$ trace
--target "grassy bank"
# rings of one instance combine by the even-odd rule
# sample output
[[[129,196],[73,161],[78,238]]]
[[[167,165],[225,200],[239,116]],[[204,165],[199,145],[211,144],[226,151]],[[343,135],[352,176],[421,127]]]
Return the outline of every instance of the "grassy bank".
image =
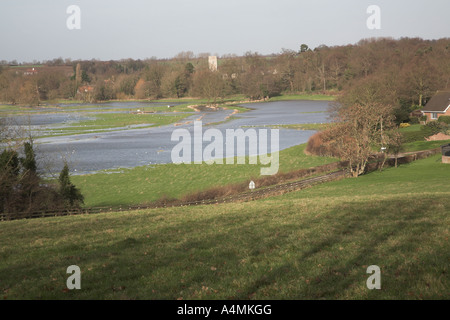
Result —
[[[448,165],[440,164],[438,155],[431,158],[361,177],[329,183],[298,192],[254,202],[151,210],[4,222],[0,223],[0,288],[4,299],[448,299],[450,251],[448,245],[450,209],[448,183]],[[66,268],[75,264],[81,268],[81,289],[69,291],[66,287]],[[366,287],[367,269],[372,264],[381,268],[381,290],[370,290]]]
[[[16,115],[28,112],[34,110],[30,107],[25,106],[21,106],[6,104],[0,104],[0,117],[5,117],[9,115]]]
[[[399,129],[399,131],[403,136],[404,143],[402,152],[410,152],[437,148],[447,143],[450,143],[450,140],[434,141],[426,141],[425,137],[432,135],[431,130],[422,125],[418,124],[414,124],[407,127]]]
[[[307,123],[303,124],[295,124],[281,125],[273,126],[273,128],[283,128],[287,129],[304,130],[309,130],[320,131],[324,129],[325,129],[326,124],[320,123]]]
[[[370,199],[373,194],[376,198],[380,195],[395,195],[416,197],[419,201],[423,195],[444,194],[449,193],[446,180],[450,179],[450,166],[441,163],[441,155],[439,154],[423,160],[415,161],[406,165],[402,165],[397,168],[390,168],[360,176],[355,179],[350,179],[351,183],[347,180],[338,181],[318,186],[312,189],[306,190],[300,194],[296,195],[287,195],[286,198],[293,196],[298,199],[312,197],[318,198],[323,197],[346,197],[350,198],[356,188],[359,191],[354,195],[365,199]]]
[[[425,150],[438,148],[443,145],[449,143],[450,143],[450,140],[443,140],[439,141],[417,141],[403,144],[403,152],[411,152]]]
[[[331,101],[336,99],[336,95],[315,94],[290,94],[286,95],[282,95],[270,98],[269,101],[280,101],[299,100],[304,100],[325,101]]]
[[[206,99],[186,97],[187,98],[175,98],[151,100],[127,99],[129,100],[113,100],[97,102],[95,105],[100,105],[112,102],[161,103],[166,103],[169,105],[175,103],[177,104],[168,109],[166,105],[148,108],[148,111],[161,112],[194,112],[189,106],[196,105],[207,105],[212,104],[210,100]],[[83,109],[83,112],[98,112],[98,110],[91,110],[94,106],[94,104],[84,102],[80,100],[66,100],[62,99],[58,100],[44,101],[40,108],[45,107],[56,107],[60,104],[79,104],[75,106],[66,106],[58,111],[54,110],[50,113],[65,112],[74,112],[74,109]],[[316,100],[325,101],[334,100],[336,96],[317,94],[296,94],[292,95],[282,95],[270,98],[269,101],[311,100]],[[248,109],[237,105],[241,103],[248,103],[253,102],[248,100],[244,95],[237,95],[219,99],[215,104],[219,107],[228,109],[232,108],[243,112],[248,111]],[[13,105],[7,104],[0,104],[0,116],[25,114],[31,111],[35,114],[40,113],[46,113],[46,110],[36,112],[36,107],[30,106]],[[109,109],[105,106],[104,112],[113,111],[129,111],[129,108],[123,109],[113,108]]]

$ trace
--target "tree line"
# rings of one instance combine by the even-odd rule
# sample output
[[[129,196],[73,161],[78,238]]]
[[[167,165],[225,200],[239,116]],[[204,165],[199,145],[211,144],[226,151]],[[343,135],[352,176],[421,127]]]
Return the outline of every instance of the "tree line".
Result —
[[[392,102],[401,107],[396,117],[401,120],[407,120],[407,114],[413,109],[422,107],[437,90],[448,89],[450,82],[450,39],[428,40],[417,38],[403,38],[399,39],[382,38],[378,39],[365,39],[355,44],[329,47],[324,45],[311,49],[305,44],[300,45],[298,50],[282,49],[280,53],[269,55],[262,55],[255,52],[248,52],[241,56],[229,55],[219,57],[218,72],[209,72],[207,54],[195,55],[191,52],[183,52],[171,59],[159,59],[107,61],[76,61],[57,59],[47,62],[47,68],[36,68],[36,75],[25,75],[18,66],[0,65],[0,100],[6,103],[16,103],[34,105],[53,99],[83,99],[91,101],[98,101],[116,99],[153,99],[191,97],[204,98],[213,101],[232,95],[240,94],[255,100],[282,94],[313,93],[338,94],[349,90],[359,83],[372,79],[379,79],[395,98]],[[66,69],[57,68],[65,65]],[[88,89],[80,91],[80,87]]]

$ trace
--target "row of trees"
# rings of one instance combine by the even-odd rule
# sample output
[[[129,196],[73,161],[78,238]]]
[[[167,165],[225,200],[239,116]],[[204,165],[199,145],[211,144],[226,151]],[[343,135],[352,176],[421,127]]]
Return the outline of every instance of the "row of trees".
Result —
[[[353,87],[361,81],[374,77],[386,82],[395,93],[405,112],[412,108],[423,106],[436,90],[447,88],[450,84],[450,40],[446,38],[438,40],[428,40],[405,38],[397,40],[384,38],[363,40],[354,45],[338,46],[332,47],[320,46],[312,50],[304,43],[298,50],[283,50],[278,54],[263,56],[257,53],[249,52],[242,56],[228,55],[219,58],[219,67],[216,73],[209,72],[207,54],[195,55],[189,52],[181,53],[172,59],[125,60],[119,61],[52,61],[52,68],[37,68],[38,72],[35,76],[24,75],[16,68],[3,66],[0,70],[0,98],[3,102],[36,104],[43,100],[61,98],[68,99],[77,97],[77,89],[82,85],[91,85],[95,90],[88,98],[98,100],[135,98],[144,99],[171,98],[189,96],[215,99],[235,94],[243,94],[252,99],[258,99],[283,93],[318,92],[322,93],[339,92]],[[69,77],[66,71],[58,70],[57,63],[72,68]]]

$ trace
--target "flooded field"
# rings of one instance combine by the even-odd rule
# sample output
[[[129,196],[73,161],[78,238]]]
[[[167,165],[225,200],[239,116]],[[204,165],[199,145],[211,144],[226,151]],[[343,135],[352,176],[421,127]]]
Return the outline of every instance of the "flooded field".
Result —
[[[165,163],[171,163],[171,151],[178,142],[170,140],[174,130],[182,128],[193,132],[195,119],[202,121],[203,129],[216,128],[225,134],[226,129],[269,129],[279,125],[315,123],[323,123],[328,121],[328,113],[329,101],[281,101],[279,102],[252,103],[240,105],[251,109],[247,112],[234,114],[232,109],[225,109],[188,113],[186,118],[171,124],[150,127],[151,122],[123,127],[105,128],[98,128],[87,133],[49,136],[48,132],[55,132],[55,128],[75,127],[79,122],[95,119],[99,114],[112,113],[122,113],[151,112],[152,108],[162,107],[176,104],[160,103],[116,102],[85,106],[78,104],[62,104],[54,108],[49,108],[11,117],[9,122],[18,127],[27,128],[32,131],[34,136],[40,136],[35,143],[40,169],[49,172],[58,172],[62,167],[64,159],[68,162],[73,174],[92,173],[101,170],[113,169]],[[306,142],[315,131],[301,130],[279,128],[279,150]],[[172,116],[173,112],[158,111],[158,116]],[[237,156],[243,155],[246,150],[237,150]]]

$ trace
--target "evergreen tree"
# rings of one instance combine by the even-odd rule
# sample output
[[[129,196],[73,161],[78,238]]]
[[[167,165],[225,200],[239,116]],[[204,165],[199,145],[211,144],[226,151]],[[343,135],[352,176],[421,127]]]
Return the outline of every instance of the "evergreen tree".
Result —
[[[60,193],[63,198],[69,203],[70,207],[77,206],[84,203],[84,198],[80,191],[76,186],[71,183],[69,175],[69,168],[66,162],[61,172],[59,177],[60,187]]]
[[[17,183],[20,170],[20,163],[18,155],[16,151],[12,150],[5,150],[0,154],[0,212],[5,212],[9,204],[12,200],[14,192],[14,188]]]
[[[29,142],[24,143],[24,146],[25,158],[22,158],[21,160],[23,168],[28,172],[32,173],[36,173],[37,167],[34,150],[33,151],[33,146],[31,141]]]
[[[29,211],[35,208],[36,196],[39,191],[40,187],[40,179],[37,173],[37,167],[34,150],[33,149],[32,141],[28,142],[24,142],[24,149],[25,157],[20,159],[22,166],[22,173],[20,181],[21,188],[20,197],[22,200],[22,204],[25,205],[26,204],[25,210]]]
[[[20,169],[19,164],[19,158],[17,152],[13,150],[9,150],[5,149],[0,155],[0,170],[1,174],[11,174],[15,176],[19,174]]]

